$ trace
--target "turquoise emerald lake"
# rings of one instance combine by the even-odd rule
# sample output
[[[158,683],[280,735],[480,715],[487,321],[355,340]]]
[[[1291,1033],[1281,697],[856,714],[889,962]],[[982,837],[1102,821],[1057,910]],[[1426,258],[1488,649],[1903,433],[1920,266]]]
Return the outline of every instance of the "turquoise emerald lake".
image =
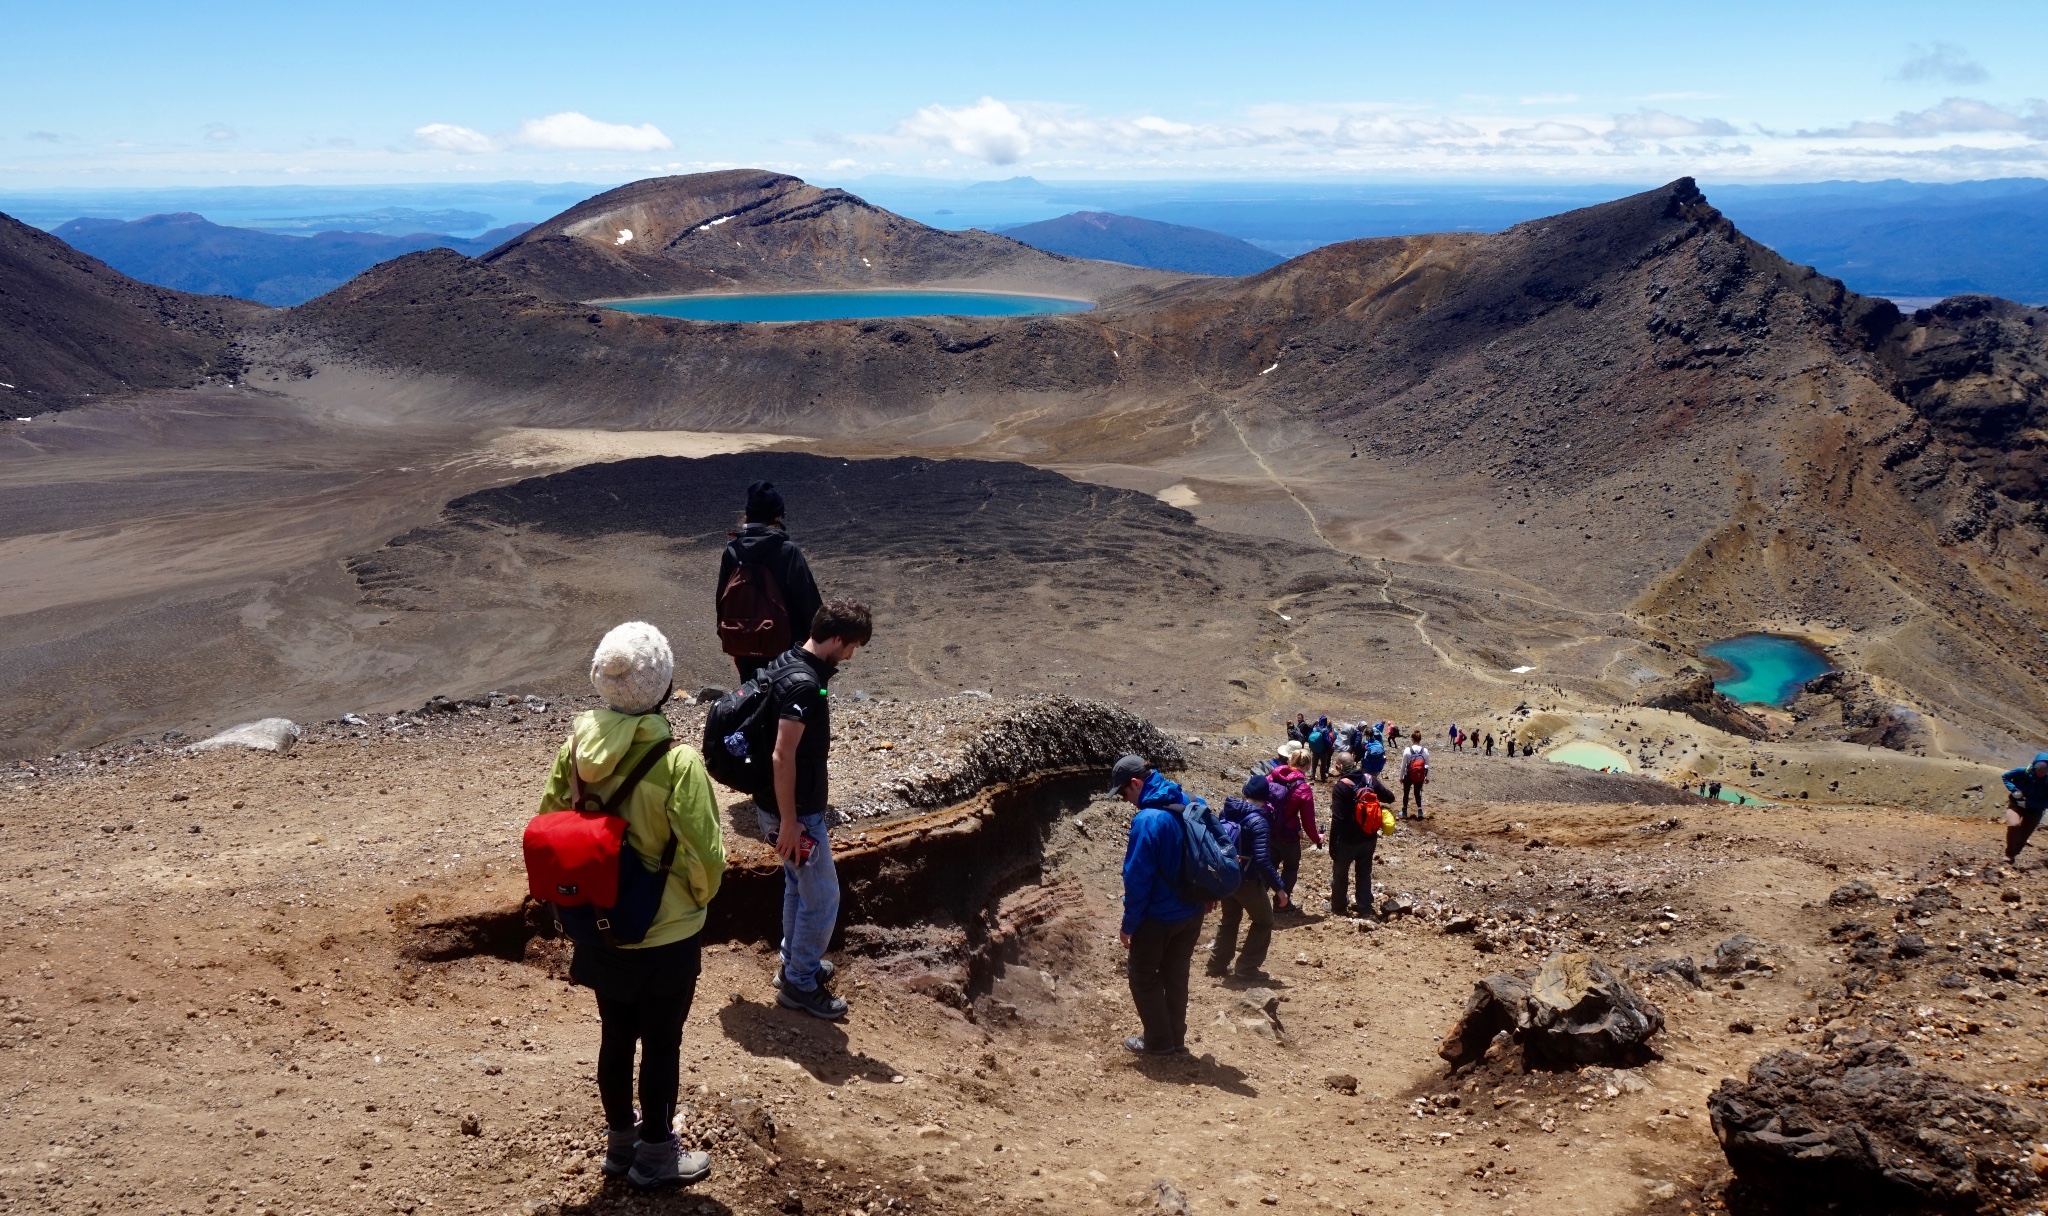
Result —
[[[1702,652],[1728,669],[1728,673],[1715,679],[1715,689],[1741,703],[1761,702],[1779,707],[1789,703],[1804,683],[1832,670],[1832,665],[1820,651],[1805,641],[1787,635],[1749,634],[1704,646]]]
[[[786,322],[926,316],[979,316],[1002,317],[1079,312],[1094,308],[1090,301],[1023,294],[920,290],[878,290],[841,292],[720,293],[605,301],[602,306],[622,311],[712,322]]]

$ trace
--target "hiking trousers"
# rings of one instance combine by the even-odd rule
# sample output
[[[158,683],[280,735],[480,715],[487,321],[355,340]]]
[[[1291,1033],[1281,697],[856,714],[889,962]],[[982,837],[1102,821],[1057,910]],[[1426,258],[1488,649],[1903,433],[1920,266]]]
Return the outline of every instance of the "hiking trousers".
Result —
[[[1347,881],[1355,863],[1356,869],[1356,898],[1348,905],[1360,915],[1370,915],[1374,907],[1372,896],[1372,868],[1378,835],[1367,835],[1360,839],[1331,839],[1329,849],[1332,862],[1331,904],[1334,914],[1342,915],[1347,913]]]
[[[800,866],[789,860],[782,861],[785,884],[782,912],[780,947],[785,981],[805,993],[817,988],[816,973],[835,931],[841,895],[824,815],[798,816],[799,829],[808,832],[816,842],[808,861]],[[763,839],[779,833],[780,817],[757,807],[758,822]]]
[[[679,1086],[680,1044],[684,1024],[691,1007],[701,968],[699,936],[661,946],[630,949],[577,943],[570,966],[571,981],[594,990],[601,1022],[597,1069],[599,1094],[608,1127],[621,1130],[635,1126],[634,1067],[636,1046],[640,1053],[638,1126],[641,1140],[657,1142],[671,1140]]]
[[[1215,975],[1231,970],[1234,954],[1237,973],[1242,977],[1260,972],[1270,947],[1274,923],[1274,910],[1268,898],[1268,888],[1257,878],[1246,878],[1233,894],[1220,901],[1220,920],[1208,963],[1208,970]],[[1249,922],[1241,952],[1236,948],[1240,921],[1247,918]]]
[[[1127,967],[1129,986],[1143,1029],[1144,1045],[1149,1052],[1184,1047],[1192,956],[1200,938],[1203,917],[1200,913],[1175,924],[1146,919],[1132,935]]]
[[[1424,786],[1420,783],[1412,782],[1404,778],[1402,782],[1402,805],[1401,812],[1404,816],[1407,812],[1411,791],[1413,795],[1416,817],[1421,818],[1423,814],[1423,794]]]
[[[1295,888],[1301,857],[1301,838],[1297,836],[1290,838],[1282,837],[1276,834],[1271,839],[1270,845],[1273,863],[1280,875],[1283,887],[1291,898]]]
[[[1327,780],[1329,776],[1332,753],[1312,753],[1311,774],[1311,780]]]

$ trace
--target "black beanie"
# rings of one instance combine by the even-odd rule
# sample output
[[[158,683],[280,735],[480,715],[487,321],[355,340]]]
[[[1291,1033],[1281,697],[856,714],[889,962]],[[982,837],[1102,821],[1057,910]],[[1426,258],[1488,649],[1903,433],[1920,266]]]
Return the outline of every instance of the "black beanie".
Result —
[[[771,481],[755,481],[748,487],[745,511],[745,523],[770,523],[783,518],[785,514],[784,499]]]

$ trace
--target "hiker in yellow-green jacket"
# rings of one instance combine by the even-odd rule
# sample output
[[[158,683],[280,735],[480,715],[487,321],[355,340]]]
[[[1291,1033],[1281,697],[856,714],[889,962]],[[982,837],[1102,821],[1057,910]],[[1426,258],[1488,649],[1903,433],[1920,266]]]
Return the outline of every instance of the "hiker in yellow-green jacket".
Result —
[[[677,845],[658,909],[642,941],[629,945],[577,940],[570,970],[572,982],[593,989],[602,1023],[596,1076],[609,1132],[603,1171],[641,1188],[700,1181],[710,1173],[708,1154],[682,1151],[673,1123],[679,1086],[680,1039],[700,972],[700,942],[708,905],[719,889],[726,859],[713,792],[697,750],[673,741],[620,808],[627,821],[626,843],[649,871],[657,872],[671,838]],[[650,624],[629,621],[606,634],[593,655],[589,677],[608,707],[578,714],[551,770],[540,808],[543,814],[570,808],[578,792],[609,798],[654,746],[672,738],[662,707],[672,692],[673,654],[665,637]],[[639,1112],[635,1117],[633,1073],[636,1046],[640,1047]]]

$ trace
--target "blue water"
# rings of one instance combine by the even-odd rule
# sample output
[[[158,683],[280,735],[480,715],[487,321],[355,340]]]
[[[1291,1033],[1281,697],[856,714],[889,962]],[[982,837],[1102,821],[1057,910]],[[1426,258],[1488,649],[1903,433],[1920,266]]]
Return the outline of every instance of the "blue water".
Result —
[[[1741,703],[1758,702],[1782,707],[1796,696],[1800,685],[1833,669],[1831,664],[1819,650],[1797,638],[1770,634],[1749,634],[1703,646],[1703,653],[1732,669],[1729,674],[1715,680],[1715,689]]]
[[[1034,295],[948,291],[880,290],[875,291],[702,294],[605,302],[603,306],[624,311],[713,322],[781,322],[921,316],[1018,316],[1088,311],[1095,306],[1089,301]]]

